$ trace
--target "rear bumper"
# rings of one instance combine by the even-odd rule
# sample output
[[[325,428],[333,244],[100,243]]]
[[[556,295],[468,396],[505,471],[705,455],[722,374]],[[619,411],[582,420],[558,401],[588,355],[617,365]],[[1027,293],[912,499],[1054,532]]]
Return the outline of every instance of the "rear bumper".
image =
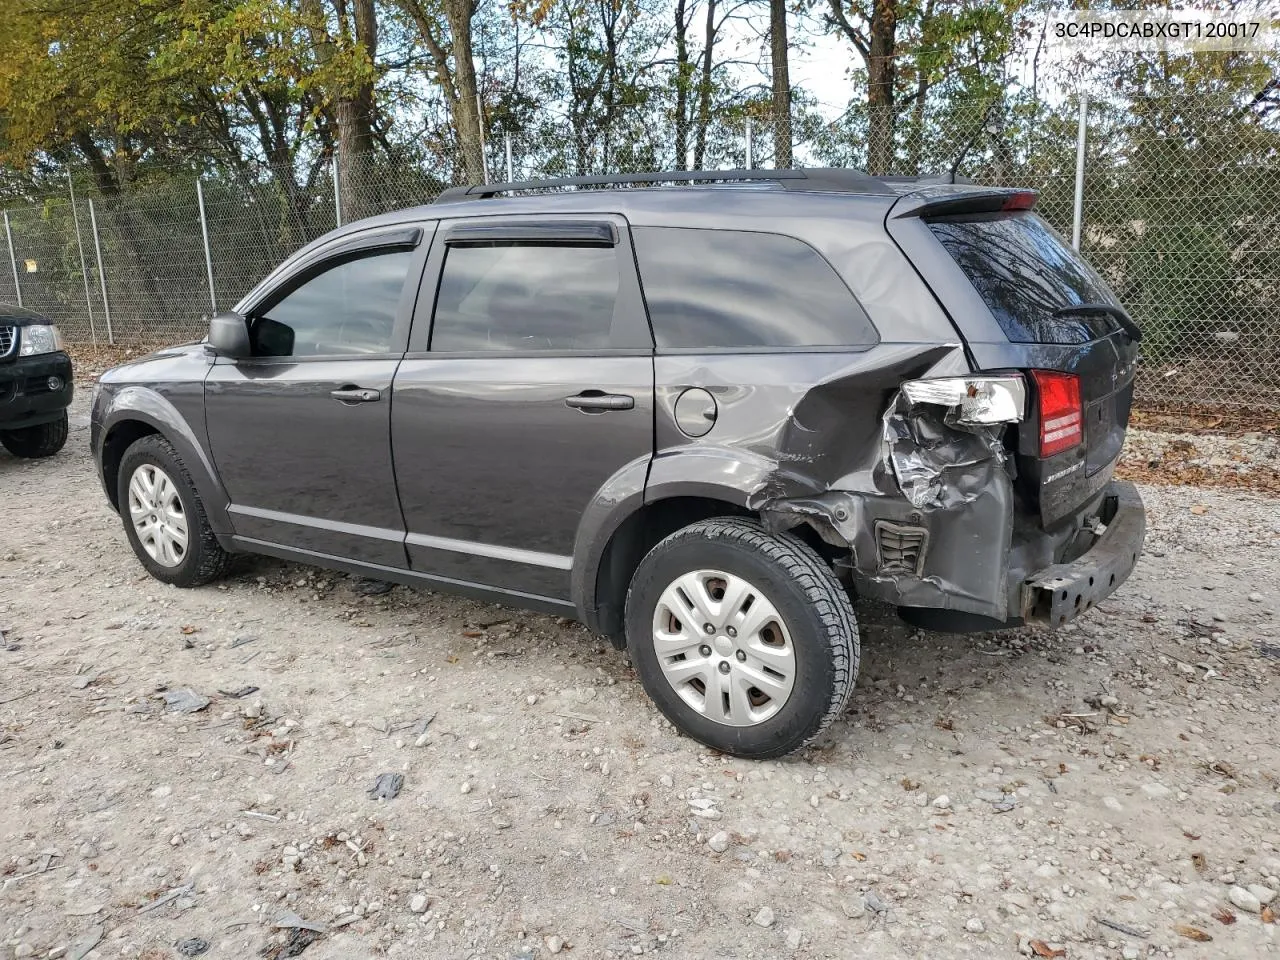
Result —
[[[34,426],[58,419],[70,404],[73,396],[72,365],[68,355],[60,352],[20,358],[0,365],[0,429],[7,430]],[[49,377],[56,377],[62,384],[56,389],[49,389]]]
[[[1085,612],[1108,596],[1129,577],[1141,553],[1145,535],[1145,508],[1136,487],[1130,482],[1114,481],[1106,488],[1099,516],[1105,528],[1092,547],[1075,560],[1050,566],[1025,579],[1022,589],[1022,615],[1025,620],[1058,626]]]

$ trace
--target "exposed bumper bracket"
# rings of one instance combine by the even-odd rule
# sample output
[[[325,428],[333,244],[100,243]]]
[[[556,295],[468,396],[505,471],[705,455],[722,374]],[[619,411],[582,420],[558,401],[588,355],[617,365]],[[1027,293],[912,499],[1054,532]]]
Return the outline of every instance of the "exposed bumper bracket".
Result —
[[[1145,533],[1145,511],[1138,491],[1132,483],[1115,480],[1110,486],[1100,516],[1107,527],[1093,547],[1076,560],[1051,566],[1038,572],[1024,583],[1022,602],[1023,615],[1026,620],[1044,622],[1057,626],[1081,614],[1108,596],[1129,576],[1141,554]]]

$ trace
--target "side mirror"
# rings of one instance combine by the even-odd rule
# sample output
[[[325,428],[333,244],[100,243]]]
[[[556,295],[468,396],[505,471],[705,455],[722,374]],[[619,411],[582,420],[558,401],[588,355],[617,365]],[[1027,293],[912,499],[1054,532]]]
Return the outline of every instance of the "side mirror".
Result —
[[[235,359],[249,358],[252,354],[247,323],[244,317],[235,312],[224,312],[216,315],[211,319],[208,340],[208,345],[217,355]]]

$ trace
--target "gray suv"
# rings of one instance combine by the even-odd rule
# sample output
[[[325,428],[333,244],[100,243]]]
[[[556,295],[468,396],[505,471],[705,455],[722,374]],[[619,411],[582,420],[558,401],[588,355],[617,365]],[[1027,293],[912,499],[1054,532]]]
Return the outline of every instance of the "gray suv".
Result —
[[[859,643],[852,597],[886,600],[915,623],[952,631],[1068,621],[1097,603],[1125,580],[1141,552],[1145,512],[1133,486],[1111,479],[1126,430],[1139,332],[1102,279],[1031,211],[1035,193],[925,180],[886,180],[840,169],[642,174],[453,189],[435,203],[343,226],[290,257],[229,312],[213,317],[207,342],[162,351],[104,374],[92,408],[92,445],[105,490],[142,565],[167,584],[196,587],[225,573],[231,553],[254,553],[576,617],[628,651],[650,696],[677,727],[714,748],[747,758],[776,757],[811,741],[844,709],[858,669]]]

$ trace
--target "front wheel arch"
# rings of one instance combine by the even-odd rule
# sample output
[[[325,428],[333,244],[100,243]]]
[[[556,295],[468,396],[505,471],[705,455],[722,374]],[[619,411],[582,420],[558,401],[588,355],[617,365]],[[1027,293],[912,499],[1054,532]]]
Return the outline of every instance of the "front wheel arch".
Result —
[[[120,465],[126,451],[138,440],[145,436],[162,433],[153,424],[139,420],[122,420],[111,427],[104,437],[102,451],[103,485],[113,508],[119,513],[118,482]]]

